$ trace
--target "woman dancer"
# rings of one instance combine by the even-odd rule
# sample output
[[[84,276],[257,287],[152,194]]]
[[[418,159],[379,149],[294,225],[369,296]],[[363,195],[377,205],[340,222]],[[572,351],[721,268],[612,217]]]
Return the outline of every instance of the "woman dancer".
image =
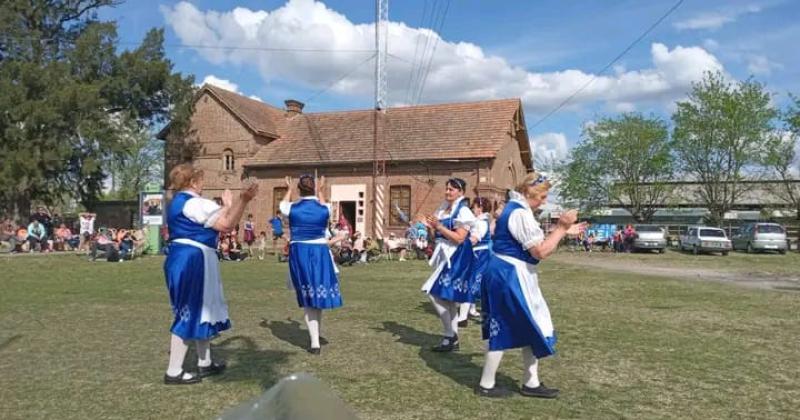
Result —
[[[496,229],[492,239],[493,253],[482,278],[482,290],[483,338],[489,340],[482,376],[476,394],[487,397],[509,397],[512,391],[495,387],[495,378],[504,350],[521,347],[525,372],[520,394],[530,397],[555,398],[559,390],[545,387],[538,379],[538,359],[554,354],[556,338],[548,307],[538,286],[537,263],[553,254],[564,235],[577,234],[585,228],[584,224],[575,224],[578,213],[572,209],[561,216],[555,229],[546,238],[532,212],[545,203],[550,185],[546,177],[534,172],[527,175],[511,196],[496,224]]]
[[[219,374],[226,368],[224,363],[212,362],[209,339],[230,328],[227,306],[223,294],[216,251],[219,232],[231,230],[241,217],[245,206],[256,194],[258,185],[251,185],[241,192],[239,200],[234,201],[228,189],[223,194],[223,207],[213,201],[200,197],[203,187],[203,171],[196,169],[188,162],[177,166],[170,171],[170,189],[177,191],[166,214],[170,241],[168,255],[164,265],[167,286],[174,315],[168,368],[164,378],[165,384],[191,384],[200,382],[202,377]],[[198,358],[198,374],[186,373],[182,367],[188,347],[188,341],[195,341]]]
[[[299,178],[298,187],[301,200],[291,203],[292,189],[292,178],[286,177],[287,193],[280,205],[280,210],[289,220],[291,238],[289,257],[289,271],[292,285],[296,293],[298,305],[304,309],[304,318],[309,332],[310,342],[308,352],[316,355],[320,355],[320,329],[323,309],[332,309],[342,306],[342,299],[339,288],[338,275],[326,237],[326,233],[330,214],[330,205],[324,202],[324,176],[320,179],[317,195],[315,195],[315,181],[311,175],[304,175]]]
[[[463,179],[453,178],[447,181],[445,188],[445,200],[435,214],[426,218],[429,229],[433,230],[436,240],[436,247],[428,264],[437,268],[421,288],[428,293],[435,309],[441,320],[443,328],[443,340],[431,350],[437,352],[451,352],[459,349],[458,324],[458,313],[459,303],[472,302],[474,298],[470,290],[474,278],[472,271],[474,260],[471,241],[467,240],[469,232],[475,222],[475,217],[469,208],[463,195],[467,184]]]
[[[479,319],[480,315],[476,310],[475,301],[480,299],[482,274],[488,264],[490,252],[490,221],[491,203],[486,198],[478,197],[472,202],[472,210],[476,218],[474,229],[470,233],[470,237],[473,247],[473,251],[475,259],[473,272],[474,280],[471,286],[471,291],[473,295],[473,302],[461,303],[459,310],[459,328],[468,327],[468,318]]]

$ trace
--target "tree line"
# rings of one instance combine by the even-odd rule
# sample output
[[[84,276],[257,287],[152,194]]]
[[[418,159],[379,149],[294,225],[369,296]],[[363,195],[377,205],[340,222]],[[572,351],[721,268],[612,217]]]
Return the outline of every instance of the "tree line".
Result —
[[[585,125],[579,144],[572,150],[568,159],[553,166],[560,179],[560,193],[563,199],[586,210],[602,206],[615,206],[625,208],[640,222],[649,221],[658,209],[669,205],[675,197],[675,181],[692,181],[698,186],[696,199],[709,210],[711,221],[718,223],[750,187],[743,182],[751,180],[769,180],[768,188],[790,208],[797,210],[800,219],[800,195],[798,141],[800,134],[800,99],[792,95],[787,109],[779,110],[765,86],[751,78],[743,81],[730,81],[721,73],[707,73],[702,80],[694,83],[686,99],[677,103],[670,124],[657,116],[629,113],[603,118],[595,123]]]
[[[133,198],[149,179],[161,180],[162,146],[153,139],[153,132],[170,120],[172,131],[185,130],[192,108],[194,77],[174,71],[172,62],[164,55],[164,29],[151,29],[136,48],[120,50],[116,22],[99,20],[98,10],[119,4],[117,0],[5,0],[0,15],[0,162],[0,211],[23,217],[28,214],[32,200],[47,205],[57,205],[73,199],[89,209],[101,196],[110,176],[121,198]]]

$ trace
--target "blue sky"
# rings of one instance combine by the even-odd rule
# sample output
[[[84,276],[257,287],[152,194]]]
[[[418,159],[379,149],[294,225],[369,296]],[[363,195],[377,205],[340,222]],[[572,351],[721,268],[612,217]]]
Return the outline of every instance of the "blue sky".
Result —
[[[792,0],[688,0],[605,74],[596,73],[675,4],[675,0],[631,1],[527,1],[451,0],[442,26],[433,23],[431,9],[441,18],[447,0],[395,0],[390,2],[388,81],[388,102],[395,105],[519,97],[523,100],[531,139],[538,154],[562,157],[579,140],[582,124],[624,111],[636,111],[668,118],[675,102],[684,97],[689,85],[707,70],[720,70],[736,80],[753,76],[775,93],[775,103],[784,105],[788,91],[800,95],[800,55],[795,44],[800,37],[800,2]],[[374,4],[370,1],[267,0],[263,1],[132,1],[101,12],[101,18],[118,20],[120,41],[138,42],[150,27],[166,27],[167,51],[178,71],[194,74],[198,83],[208,80],[280,107],[288,97],[307,102],[306,111],[372,108],[373,64],[369,52],[308,52],[262,51],[256,48],[366,50],[373,48]],[[531,126],[591,78],[595,81],[572,102],[536,127]]]

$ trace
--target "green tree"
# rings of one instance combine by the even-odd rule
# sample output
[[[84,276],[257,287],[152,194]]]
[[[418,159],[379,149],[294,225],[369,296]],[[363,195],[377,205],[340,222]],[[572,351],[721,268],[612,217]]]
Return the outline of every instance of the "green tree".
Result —
[[[127,133],[123,134],[123,152],[115,155],[108,165],[111,182],[111,190],[109,196],[115,199],[126,200],[136,199],[139,192],[144,190],[149,183],[161,183],[163,179],[164,153],[164,142],[154,138],[150,130],[134,127],[130,127]]]
[[[750,79],[733,83],[728,82],[721,73],[707,73],[703,80],[694,84],[687,100],[677,103],[677,109],[672,118],[675,124],[673,138],[674,150],[681,169],[688,178],[699,183],[698,196],[710,212],[712,221],[719,223],[725,213],[731,210],[746,188],[740,182],[760,168],[761,152],[768,146],[778,112],[770,103],[771,97],[762,84]]]
[[[659,207],[663,207],[670,194],[669,182],[673,173],[673,162],[671,157],[668,131],[665,121],[655,117],[648,117],[635,113],[628,113],[615,118],[605,118],[593,125],[587,125],[583,130],[581,142],[573,149],[570,161],[563,167],[561,192],[566,200],[576,202],[586,210],[605,205],[614,205],[628,209],[637,221],[649,221]]]
[[[785,130],[775,132],[769,138],[769,142],[764,155],[763,163],[769,172],[770,178],[776,181],[769,184],[769,190],[797,212],[796,218],[800,219],[800,176],[800,156],[798,156],[798,139],[800,135],[800,98],[792,97],[793,103],[784,115]]]
[[[73,197],[89,208],[97,200],[108,173],[103,163],[128,153],[123,130],[130,125],[152,130],[173,119],[172,130],[183,130],[191,112],[194,78],[175,73],[163,50],[163,30],[149,30],[140,46],[130,51],[117,52],[116,23],[98,21],[96,12],[99,8],[118,4],[113,0],[5,0],[0,18],[0,158],[0,205],[24,218],[32,200],[52,205],[63,197]]]

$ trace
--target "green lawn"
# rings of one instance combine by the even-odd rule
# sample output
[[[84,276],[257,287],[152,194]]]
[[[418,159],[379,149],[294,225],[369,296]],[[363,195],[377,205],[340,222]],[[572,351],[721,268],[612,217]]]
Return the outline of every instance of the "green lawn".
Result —
[[[320,358],[303,351],[307,340],[300,310],[285,285],[286,265],[255,261],[223,264],[223,276],[234,328],[215,341],[216,354],[230,362],[226,375],[190,387],[168,387],[160,384],[167,360],[170,313],[159,257],[124,263],[89,263],[75,256],[0,258],[0,403],[0,419],[63,418],[212,418],[226,409],[259,394],[283,376],[296,372],[310,372],[327,384],[364,419],[677,418],[792,418],[800,411],[800,293],[749,289],[715,283],[691,282],[589,270],[561,262],[568,254],[541,266],[542,287],[559,334],[558,355],[540,363],[540,378],[563,391],[558,401],[515,398],[499,401],[479,399],[471,393],[480,376],[483,344],[476,324],[462,331],[462,351],[454,354],[435,354],[427,349],[438,341],[440,327],[419,287],[430,271],[423,262],[391,262],[342,269],[342,287],[346,307],[325,313],[323,335],[329,342]],[[516,388],[522,375],[521,357],[518,351],[507,353],[498,376],[498,384]],[[661,258],[658,254],[634,258]]]

